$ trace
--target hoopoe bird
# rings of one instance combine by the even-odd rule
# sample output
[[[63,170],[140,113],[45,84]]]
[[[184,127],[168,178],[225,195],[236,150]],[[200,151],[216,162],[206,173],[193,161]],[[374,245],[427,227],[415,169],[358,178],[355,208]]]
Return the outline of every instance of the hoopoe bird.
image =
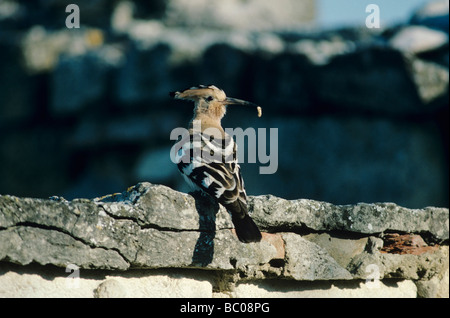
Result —
[[[221,120],[226,112],[227,105],[243,105],[256,107],[259,118],[261,114],[261,108],[255,104],[238,99],[227,97],[224,91],[212,85],[207,86],[202,85],[181,91],[171,92],[170,96],[177,99],[195,102],[194,115],[189,125],[189,133],[182,137],[178,142],[181,146],[175,156],[175,163],[189,185],[195,190],[200,190],[216,199],[220,204],[224,206],[231,215],[238,239],[242,242],[259,242],[262,237],[258,228],[248,213],[247,197],[237,158],[237,146],[232,137],[225,132],[221,125]]]

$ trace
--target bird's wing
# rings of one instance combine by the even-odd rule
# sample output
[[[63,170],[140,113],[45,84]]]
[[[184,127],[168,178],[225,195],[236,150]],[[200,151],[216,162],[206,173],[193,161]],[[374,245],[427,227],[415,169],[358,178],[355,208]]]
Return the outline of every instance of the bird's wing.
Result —
[[[214,197],[231,212],[234,217],[244,218],[248,213],[247,206],[247,199],[243,180],[240,171],[240,167],[237,161],[237,146],[232,137],[226,134],[224,139],[218,139],[204,133],[197,134],[189,134],[189,142],[185,142],[178,152],[178,160],[177,164],[179,171],[186,176],[197,186],[210,195]]]

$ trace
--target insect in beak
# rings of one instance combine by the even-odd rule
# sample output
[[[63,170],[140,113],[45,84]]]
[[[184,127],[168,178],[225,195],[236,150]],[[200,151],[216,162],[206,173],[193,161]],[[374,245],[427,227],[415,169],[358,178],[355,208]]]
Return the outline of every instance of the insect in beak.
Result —
[[[259,106],[253,103],[239,99],[235,98],[228,97],[222,102],[226,105],[238,105],[254,107],[257,109],[258,117],[261,117],[262,115],[262,108]]]

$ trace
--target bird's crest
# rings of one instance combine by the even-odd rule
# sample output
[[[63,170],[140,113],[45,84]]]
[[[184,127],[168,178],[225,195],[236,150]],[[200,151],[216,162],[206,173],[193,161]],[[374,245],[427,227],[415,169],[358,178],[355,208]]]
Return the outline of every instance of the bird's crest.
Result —
[[[202,98],[210,98],[219,101],[223,101],[226,99],[226,95],[224,91],[220,89],[213,85],[200,85],[198,86],[194,86],[181,91],[171,92],[170,95],[176,99],[190,100],[195,101]]]
[[[177,91],[169,93],[170,96],[176,99],[187,100],[195,102],[204,101],[207,103],[214,102],[219,102],[222,107],[228,105],[241,105],[255,107],[257,110],[258,117],[261,117],[262,113],[261,107],[253,103],[238,99],[234,98],[227,97],[223,90],[213,85],[197,85],[181,91]]]

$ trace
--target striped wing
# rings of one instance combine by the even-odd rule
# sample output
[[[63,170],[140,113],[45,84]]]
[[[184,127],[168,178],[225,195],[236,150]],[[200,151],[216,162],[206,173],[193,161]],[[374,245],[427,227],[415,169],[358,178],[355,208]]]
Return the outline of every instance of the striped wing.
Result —
[[[247,215],[247,203],[246,194],[242,177],[240,171],[240,167],[237,161],[237,146],[233,139],[228,134],[222,139],[218,139],[204,133],[192,133],[183,137],[185,140],[178,152],[176,158],[176,162],[179,170],[188,180],[208,194],[214,197],[234,215],[234,217],[242,218]]]

